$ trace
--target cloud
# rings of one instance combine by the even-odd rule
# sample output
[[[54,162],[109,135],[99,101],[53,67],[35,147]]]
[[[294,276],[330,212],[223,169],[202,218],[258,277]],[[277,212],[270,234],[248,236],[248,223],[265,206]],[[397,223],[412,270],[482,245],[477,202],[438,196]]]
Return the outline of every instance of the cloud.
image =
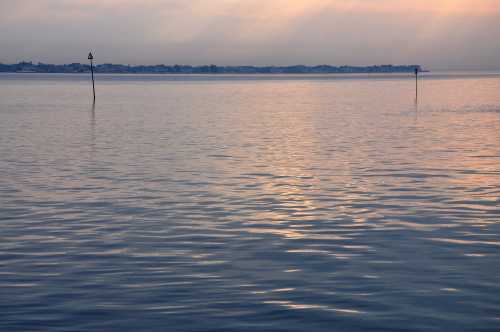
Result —
[[[141,0],[0,0],[0,41],[2,45],[1,62],[12,62],[24,59],[32,59],[47,62],[65,62],[80,61],[89,49],[94,50],[99,62],[143,63],[289,64],[298,63],[364,64],[381,63],[421,63],[430,67],[492,67],[500,67],[500,52],[496,34],[500,29],[500,2],[496,0],[421,0],[417,1],[387,0]]]

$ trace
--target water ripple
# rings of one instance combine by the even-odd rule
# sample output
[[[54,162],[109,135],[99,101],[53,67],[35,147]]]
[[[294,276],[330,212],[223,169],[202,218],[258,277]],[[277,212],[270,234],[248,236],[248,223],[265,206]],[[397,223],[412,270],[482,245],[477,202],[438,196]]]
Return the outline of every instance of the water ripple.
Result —
[[[168,80],[109,77],[99,89],[98,105],[87,110],[86,82],[69,78],[24,82],[19,77],[2,85],[0,94],[0,331],[234,331],[476,331],[497,331],[499,318],[500,172],[498,162],[500,83],[498,76],[463,79],[427,79],[422,99],[416,107],[408,93],[414,82],[403,78],[372,81],[363,77],[349,80],[302,78],[215,80]]]

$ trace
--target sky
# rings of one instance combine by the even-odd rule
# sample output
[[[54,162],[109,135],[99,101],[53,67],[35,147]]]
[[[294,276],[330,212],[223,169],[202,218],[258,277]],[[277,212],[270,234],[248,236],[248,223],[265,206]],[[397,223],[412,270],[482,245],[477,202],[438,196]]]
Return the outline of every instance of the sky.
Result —
[[[24,60],[49,63],[86,62],[88,51],[93,50],[97,63],[152,64],[281,65],[303,64],[360,65],[385,64],[420,64],[429,69],[500,69],[500,0],[237,0],[0,0],[0,62],[12,63]]]

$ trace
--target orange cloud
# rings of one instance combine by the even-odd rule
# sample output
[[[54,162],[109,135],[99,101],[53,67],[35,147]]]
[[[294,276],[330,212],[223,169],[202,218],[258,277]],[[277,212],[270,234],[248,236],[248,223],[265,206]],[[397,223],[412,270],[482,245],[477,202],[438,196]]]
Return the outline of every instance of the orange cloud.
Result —
[[[405,13],[424,12],[446,14],[488,14],[500,11],[500,2],[496,0],[424,0],[412,1],[390,0],[333,0],[329,2],[333,9],[347,11],[382,12]]]

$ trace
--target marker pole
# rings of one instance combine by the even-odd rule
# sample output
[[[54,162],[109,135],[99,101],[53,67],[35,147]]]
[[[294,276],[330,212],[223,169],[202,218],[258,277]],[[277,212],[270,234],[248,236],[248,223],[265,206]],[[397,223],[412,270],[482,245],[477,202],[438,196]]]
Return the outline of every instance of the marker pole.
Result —
[[[418,77],[419,69],[417,68],[415,68],[415,99],[417,102],[418,98]]]
[[[92,53],[89,53],[88,58],[90,61],[91,74],[92,80],[93,96],[93,100],[95,104],[96,95],[95,97],[95,84],[94,79],[93,62],[93,57]]]

